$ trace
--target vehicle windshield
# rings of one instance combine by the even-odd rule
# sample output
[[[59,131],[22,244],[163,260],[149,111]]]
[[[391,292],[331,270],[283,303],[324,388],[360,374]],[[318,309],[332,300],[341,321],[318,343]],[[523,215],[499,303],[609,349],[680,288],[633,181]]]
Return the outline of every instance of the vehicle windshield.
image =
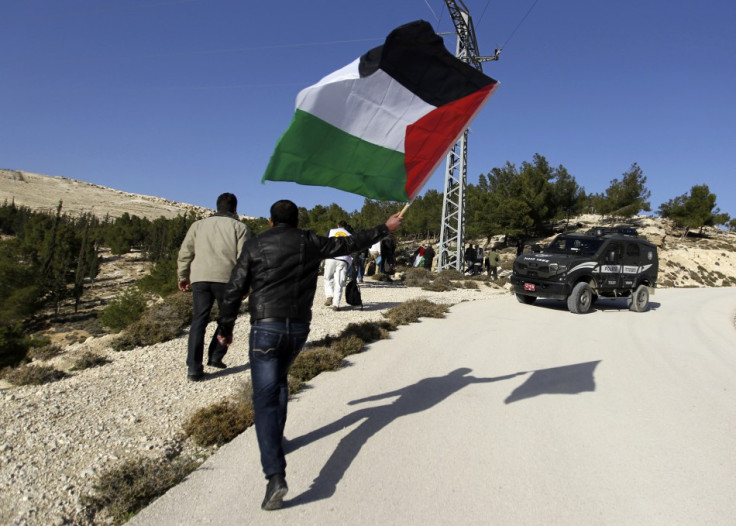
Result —
[[[564,254],[587,255],[592,255],[596,253],[601,246],[604,240],[602,239],[576,238],[561,236],[552,241],[545,249],[551,253]]]

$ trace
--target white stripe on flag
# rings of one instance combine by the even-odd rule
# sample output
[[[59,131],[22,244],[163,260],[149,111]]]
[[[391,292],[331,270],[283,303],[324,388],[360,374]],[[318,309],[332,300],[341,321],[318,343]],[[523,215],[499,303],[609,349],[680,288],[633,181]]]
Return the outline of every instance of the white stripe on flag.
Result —
[[[358,59],[347,66],[325,77],[316,84],[301,91],[297,97],[297,109],[305,111],[354,136],[366,141],[405,154],[405,142],[406,127],[436,108],[432,105],[428,104],[408,90],[380,69],[371,75],[361,79],[358,73]]]

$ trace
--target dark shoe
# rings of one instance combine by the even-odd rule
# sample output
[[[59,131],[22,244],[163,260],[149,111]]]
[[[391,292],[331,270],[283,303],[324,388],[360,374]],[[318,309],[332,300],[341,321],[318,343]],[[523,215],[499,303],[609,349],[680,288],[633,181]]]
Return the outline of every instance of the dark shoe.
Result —
[[[213,367],[221,369],[226,369],[227,365],[220,360],[216,361],[208,361],[207,365]]]
[[[204,372],[201,372],[197,373],[189,373],[188,376],[188,380],[190,381],[194,381],[194,382],[202,380],[204,377]]]
[[[289,490],[285,480],[285,475],[280,474],[270,476],[265,495],[261,508],[264,510],[273,510],[280,509],[283,505],[283,498]]]

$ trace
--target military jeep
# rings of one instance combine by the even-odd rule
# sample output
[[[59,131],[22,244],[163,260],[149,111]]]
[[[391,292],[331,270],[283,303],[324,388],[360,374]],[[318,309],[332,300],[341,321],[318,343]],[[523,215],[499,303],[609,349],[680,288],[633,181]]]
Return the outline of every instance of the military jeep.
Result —
[[[532,304],[539,298],[567,301],[569,312],[580,314],[588,312],[598,298],[614,298],[625,297],[631,311],[642,312],[648,309],[649,296],[654,293],[658,271],[658,257],[655,245],[633,234],[625,235],[602,229],[586,234],[561,234],[545,247],[538,247],[535,253],[518,255],[514,262],[511,280],[518,301],[525,304]]]

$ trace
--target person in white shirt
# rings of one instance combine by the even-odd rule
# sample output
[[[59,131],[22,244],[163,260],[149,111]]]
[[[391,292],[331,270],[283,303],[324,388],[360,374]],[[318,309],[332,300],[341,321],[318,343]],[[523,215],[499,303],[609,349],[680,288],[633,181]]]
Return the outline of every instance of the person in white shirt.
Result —
[[[347,273],[348,269],[352,263],[352,257],[349,255],[326,259],[324,265],[324,286],[326,299],[325,306],[331,307],[334,311],[338,311],[340,307],[340,303],[347,278]],[[348,224],[344,221],[339,221],[337,227],[329,231],[328,237],[343,237],[351,235],[348,229]]]

